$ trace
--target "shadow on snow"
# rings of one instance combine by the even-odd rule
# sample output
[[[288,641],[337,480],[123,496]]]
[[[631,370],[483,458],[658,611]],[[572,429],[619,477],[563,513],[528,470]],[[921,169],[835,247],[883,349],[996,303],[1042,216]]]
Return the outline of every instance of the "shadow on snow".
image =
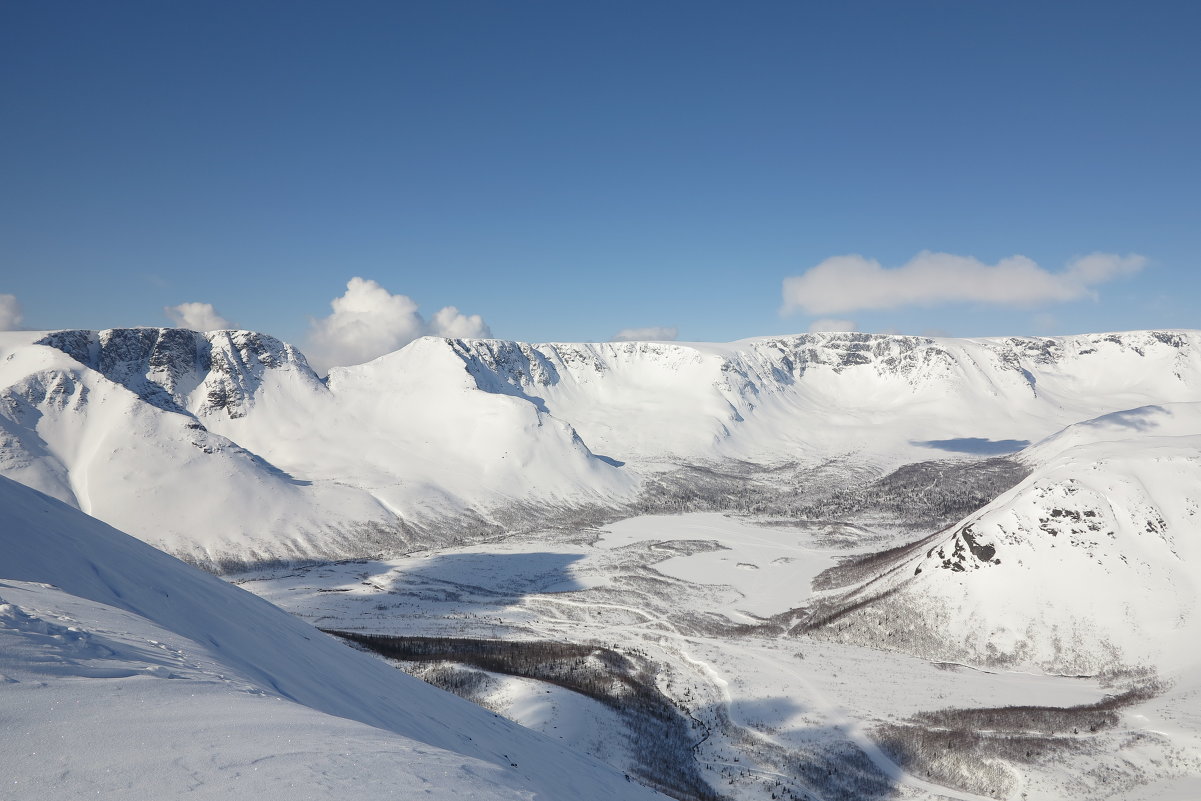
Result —
[[[1030,441],[1012,439],[996,440],[974,437],[939,440],[915,441],[911,443],[923,447],[951,452],[981,455],[1002,455],[1016,452],[1030,445]]]

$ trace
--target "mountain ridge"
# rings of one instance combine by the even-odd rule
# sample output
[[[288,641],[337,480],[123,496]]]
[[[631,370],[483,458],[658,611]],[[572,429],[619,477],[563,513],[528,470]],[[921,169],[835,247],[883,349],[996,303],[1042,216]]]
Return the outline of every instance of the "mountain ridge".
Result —
[[[111,329],[103,331],[11,332],[0,335],[0,471],[166,548],[204,562],[223,559],[336,558],[410,547],[414,537],[451,536],[456,528],[485,530],[520,510],[531,519],[569,509],[618,511],[638,498],[648,479],[691,464],[794,465],[799,472],[842,458],[877,473],[929,458],[964,459],[1016,450],[1081,420],[1153,403],[1189,400],[1201,394],[1201,332],[1161,331],[1048,338],[947,339],[839,332],[756,338],[725,344],[653,342],[543,344],[427,337],[364,365],[332,369],[322,381],[298,349],[268,335],[245,331],[192,332],[181,329]]]

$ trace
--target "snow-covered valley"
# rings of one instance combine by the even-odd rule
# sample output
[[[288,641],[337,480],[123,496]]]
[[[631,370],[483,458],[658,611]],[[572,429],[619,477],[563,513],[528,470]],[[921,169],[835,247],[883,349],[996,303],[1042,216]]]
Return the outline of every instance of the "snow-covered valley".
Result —
[[[809,590],[812,578],[848,552],[819,527],[771,526],[712,513],[632,518],[579,536],[551,532],[494,543],[414,554],[399,559],[314,566],[276,574],[239,575],[235,581],[324,629],[412,637],[521,641],[530,643],[583,642],[640,655],[654,665],[655,686],[683,710],[696,750],[679,758],[694,761],[720,794],[738,799],[781,798],[1187,798],[1171,788],[1201,779],[1201,736],[1196,664],[1163,674],[1134,673],[1072,677],[1036,670],[998,670],[880,649],[887,643],[852,644],[808,636],[795,630],[796,613],[818,597]],[[541,689],[513,689],[512,680],[461,661],[455,671],[430,674],[430,665],[456,662],[451,659],[404,661],[405,667],[509,716],[605,758],[629,773],[665,739],[659,732],[639,731],[637,715],[597,744],[595,728],[580,723],[612,713],[607,706],[547,683]],[[992,710],[1030,707],[1064,709],[1062,722],[1045,731],[994,732],[995,744],[963,737],[959,747],[931,756],[911,731],[928,731],[921,717],[944,710]],[[1157,689],[1093,730],[1098,714],[1088,708],[1149,685]],[[1037,751],[1010,762],[1016,743]]]
[[[319,378],[296,349],[259,333],[124,329],[105,332],[0,333],[0,488],[5,555],[0,563],[0,711],[22,735],[4,757],[20,798],[67,797],[94,790],[138,798],[249,787],[251,796],[290,780],[316,798],[421,785],[435,797],[638,798],[648,784],[680,799],[998,799],[1197,798],[1201,784],[1201,333],[1157,332],[973,341],[838,333],[758,339],[729,344],[635,343],[555,345],[426,338],[381,359]],[[109,528],[96,518],[185,560],[225,574],[225,583]],[[407,671],[477,702],[482,710],[403,675]]]
[[[1201,387],[1201,336],[1195,332],[1146,332],[1035,339],[960,340],[859,334],[812,334],[716,344],[644,342],[548,345],[425,337],[365,365],[335,369],[321,381],[298,350],[267,335],[241,331],[198,333],[176,329],[116,329],[104,331],[0,332],[0,474],[47,493],[165,550],[209,568],[229,569],[275,559],[359,557],[566,523],[690,507],[700,495],[724,494],[711,505],[721,510],[767,482],[755,501],[769,512],[828,481],[833,487],[881,476],[905,463],[1009,454],[1079,421],[1146,405],[1197,400]],[[737,480],[697,491],[698,471],[731,472]]]

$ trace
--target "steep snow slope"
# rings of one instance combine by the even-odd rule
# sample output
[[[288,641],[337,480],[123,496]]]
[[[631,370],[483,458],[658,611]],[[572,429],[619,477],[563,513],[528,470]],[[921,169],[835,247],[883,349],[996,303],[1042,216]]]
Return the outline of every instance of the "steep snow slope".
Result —
[[[629,497],[635,485],[634,477],[592,454],[570,425],[525,400],[503,393],[480,392],[460,362],[432,357],[428,352],[446,347],[443,340],[423,339],[369,364],[331,370],[326,392],[301,394],[274,387],[259,395],[257,407],[241,417],[215,416],[208,424],[295,474],[359,486],[403,517],[420,519],[450,514],[467,506],[483,511],[492,506],[528,502],[543,504],[603,504]]]
[[[593,456],[570,427],[521,401],[453,387],[454,376],[413,376],[387,370],[386,361],[373,372],[340,370],[335,393],[312,373],[300,352],[269,337],[249,332],[198,333],[171,329],[129,329],[98,332],[10,333],[0,334],[0,471],[169,551],[206,563],[369,553],[402,545],[410,523],[525,503],[601,503],[628,495],[634,483],[614,466]]]
[[[722,456],[752,460],[824,458],[852,452],[884,466],[956,453],[1011,451],[1079,420],[1146,403],[1195,399],[1201,391],[1201,335],[1196,332],[1133,332],[1056,338],[952,339],[837,333],[751,339],[725,345],[694,343],[523,344],[491,340],[449,340],[442,347],[458,356],[481,390],[525,397],[572,423],[591,448],[617,458],[710,459]],[[435,353],[435,343],[425,343],[422,350]]]
[[[309,556],[329,558],[392,551],[436,534],[447,538],[561,510],[617,506],[635,500],[646,473],[684,463],[738,460],[752,463],[813,465],[848,455],[869,472],[920,460],[1014,451],[1075,422],[1125,408],[1197,398],[1201,392],[1201,333],[1145,332],[1036,339],[958,340],[860,334],[817,334],[747,340],[730,344],[642,343],[546,344],[426,338],[368,364],[333,370],[327,381],[319,380],[296,349],[264,335],[241,331],[198,333],[173,329],[0,333],[0,473],[49,493],[160,547],[209,564]]]
[[[48,497],[0,477],[0,707],[4,713],[5,746],[0,752],[7,799],[59,799],[95,795],[142,799],[177,797],[274,797],[286,786],[288,798],[395,798],[397,793],[447,799],[660,798],[598,763],[407,676],[323,634],[255,596],[190,567]]]
[[[1025,451],[1021,456],[1036,466],[1028,479],[960,523],[894,556],[888,566],[851,591],[817,606],[808,625],[821,636],[879,644],[944,659],[982,664],[1037,667],[1063,673],[1088,673],[1147,665],[1171,673],[1201,669],[1201,653],[1196,650],[1201,624],[1201,403],[1179,403],[1137,408],[1077,424]]]
[[[274,372],[318,390],[322,388],[297,352],[268,338],[243,332],[222,332],[206,335],[174,330],[138,329],[103,333],[69,332],[48,335],[8,332],[0,340],[0,472],[118,526],[126,527],[153,544],[178,552],[234,552],[280,556],[320,552],[322,520],[390,522],[392,516],[365,492],[331,482],[311,482],[287,474],[235,443],[204,427],[205,416],[244,414],[266,374]],[[47,342],[37,346],[21,339]]]

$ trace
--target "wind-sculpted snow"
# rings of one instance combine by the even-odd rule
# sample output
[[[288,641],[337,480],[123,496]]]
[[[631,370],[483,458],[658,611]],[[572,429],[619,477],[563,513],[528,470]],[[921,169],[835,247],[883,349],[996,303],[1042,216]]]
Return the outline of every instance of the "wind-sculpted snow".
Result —
[[[1180,403],[1129,410],[1080,423],[1028,449],[1021,457],[1036,468],[1021,484],[949,529],[891,554],[856,587],[815,604],[804,627],[825,638],[872,643],[952,661],[1090,674],[1152,666],[1167,670],[1196,669],[1199,658],[1194,645],[1201,634],[1201,536],[1201,403]]]
[[[438,799],[648,799],[661,797],[602,765],[403,674],[372,657],[353,650],[249,593],[190,567],[106,525],[5,478],[0,480],[0,707],[4,712],[5,747],[0,752],[5,798],[26,801],[100,796],[150,800],[177,797],[275,798],[285,786],[287,798],[393,798],[411,793]]]
[[[803,489],[820,481],[865,482],[912,463],[1004,454],[1079,421],[1134,407],[1195,399],[1201,391],[1201,335],[1195,332],[1139,332],[1068,337],[965,340],[841,333],[770,337],[725,344],[630,342],[540,345],[502,341],[425,338],[365,365],[333,369],[324,383],[295,348],[263,334],[243,331],[194,332],[174,329],[0,333],[0,471],[163,547],[211,566],[280,559],[353,557],[403,550],[416,542],[471,538],[506,526],[520,514],[529,526],[618,515],[696,493],[684,486],[696,475],[774,473]],[[746,498],[748,485],[723,489],[720,497]],[[807,499],[756,507],[806,509]],[[756,493],[773,483],[754,478]]]

